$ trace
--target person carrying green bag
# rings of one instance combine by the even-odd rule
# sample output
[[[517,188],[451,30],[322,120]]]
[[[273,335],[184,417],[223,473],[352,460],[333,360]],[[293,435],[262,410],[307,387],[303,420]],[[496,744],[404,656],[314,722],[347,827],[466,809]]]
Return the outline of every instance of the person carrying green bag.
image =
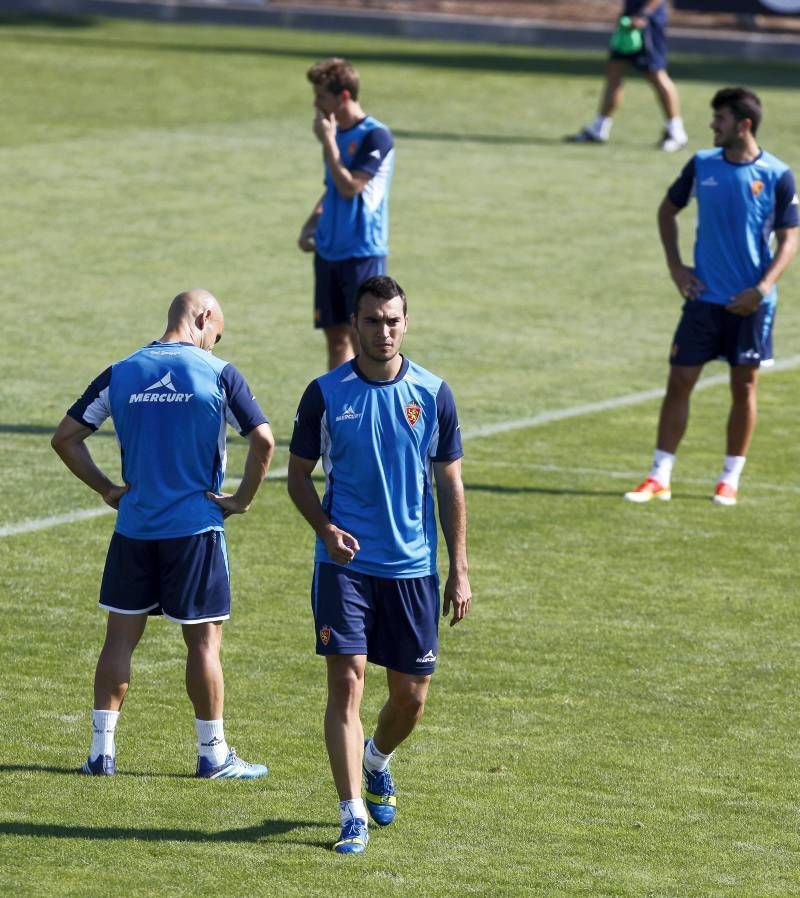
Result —
[[[622,101],[624,76],[629,63],[642,72],[652,85],[665,117],[665,126],[657,145],[664,151],[673,152],[687,146],[688,139],[681,116],[678,92],[667,70],[667,49],[666,40],[667,6],[666,0],[625,0],[616,28],[610,39],[610,52],[606,70],[606,77],[598,113],[593,122],[567,138],[570,142],[587,143],[606,143],[610,136],[614,115]]]

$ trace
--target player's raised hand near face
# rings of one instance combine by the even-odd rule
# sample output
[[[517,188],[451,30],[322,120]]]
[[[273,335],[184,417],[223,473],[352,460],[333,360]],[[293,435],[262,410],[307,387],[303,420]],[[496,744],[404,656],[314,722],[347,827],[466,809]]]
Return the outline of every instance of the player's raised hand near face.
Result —
[[[334,113],[326,114],[319,110],[317,110],[313,123],[313,131],[318,140],[324,142],[328,137],[335,138],[337,131],[337,125]]]
[[[471,608],[472,594],[468,576],[459,572],[450,572],[445,585],[442,614],[446,617],[452,608],[452,613],[449,624],[451,627],[464,618]]]

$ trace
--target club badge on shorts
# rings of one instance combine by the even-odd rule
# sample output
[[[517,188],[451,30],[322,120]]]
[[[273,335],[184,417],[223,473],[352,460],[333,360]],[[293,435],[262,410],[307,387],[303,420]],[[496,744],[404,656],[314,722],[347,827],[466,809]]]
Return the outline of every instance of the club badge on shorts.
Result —
[[[416,424],[420,417],[422,409],[413,399],[405,408],[405,414],[409,423],[412,427]]]
[[[320,629],[319,634],[323,646],[327,646],[329,642],[332,630],[329,626],[325,625]]]

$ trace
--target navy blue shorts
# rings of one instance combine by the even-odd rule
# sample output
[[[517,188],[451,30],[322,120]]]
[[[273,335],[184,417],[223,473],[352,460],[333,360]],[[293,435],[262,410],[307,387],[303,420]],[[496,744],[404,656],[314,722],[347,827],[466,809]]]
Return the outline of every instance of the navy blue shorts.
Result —
[[[439,580],[437,575],[406,579],[380,578],[330,563],[316,563],[311,595],[316,633],[316,653],[322,655],[366,655],[369,661],[395,671],[413,675],[428,675],[435,670],[438,651],[438,623],[440,611]]]
[[[359,286],[369,277],[386,274],[387,261],[385,256],[375,256],[334,261],[327,261],[315,253],[314,260],[315,284],[314,307],[314,324],[316,328],[325,328],[339,324],[350,323],[354,307],[355,295]]]
[[[609,58],[631,62],[637,69],[644,72],[666,70],[667,66],[667,52],[666,29],[660,22],[650,20],[643,34],[644,43],[642,49],[635,55],[620,54],[612,51]]]
[[[109,546],[100,592],[99,607],[122,614],[162,614],[169,619],[182,624],[224,620],[229,618],[231,601],[228,562],[224,531],[210,530],[200,534],[170,539],[142,540],[132,539],[115,532]]]
[[[774,304],[762,303],[751,316],[739,316],[727,311],[725,307],[719,304],[696,300],[688,300],[684,303],[682,315],[674,336],[669,360],[672,365],[699,366],[715,359],[724,359],[732,366],[768,366],[773,363],[772,333],[776,308]]]

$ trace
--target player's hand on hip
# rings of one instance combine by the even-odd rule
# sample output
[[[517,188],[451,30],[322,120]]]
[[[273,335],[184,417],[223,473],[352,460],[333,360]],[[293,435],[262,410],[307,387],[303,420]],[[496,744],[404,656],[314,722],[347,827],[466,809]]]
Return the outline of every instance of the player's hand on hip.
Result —
[[[763,298],[761,293],[756,288],[748,288],[735,295],[729,304],[725,307],[728,312],[744,317],[752,315],[758,308]]]
[[[118,510],[120,501],[122,497],[129,489],[129,485],[126,484],[122,485],[112,485],[102,497],[104,502],[115,510]]]
[[[692,300],[696,299],[706,288],[704,283],[695,275],[694,269],[682,265],[676,267],[670,271],[671,276],[680,293],[685,299]]]
[[[323,537],[327,552],[332,561],[339,564],[345,565],[351,562],[360,548],[358,541],[355,537],[332,524]]]
[[[298,240],[298,245],[301,251],[309,253],[315,251],[314,229],[309,229],[304,227],[301,231]]]
[[[452,613],[449,624],[452,627],[466,616],[471,607],[472,595],[469,580],[465,575],[455,574],[450,574],[445,585],[442,614],[446,617],[452,608]]]
[[[205,495],[218,505],[222,510],[224,519],[234,514],[242,514],[248,511],[249,505],[242,505],[237,499],[235,495],[224,493],[215,493],[208,491]]]

